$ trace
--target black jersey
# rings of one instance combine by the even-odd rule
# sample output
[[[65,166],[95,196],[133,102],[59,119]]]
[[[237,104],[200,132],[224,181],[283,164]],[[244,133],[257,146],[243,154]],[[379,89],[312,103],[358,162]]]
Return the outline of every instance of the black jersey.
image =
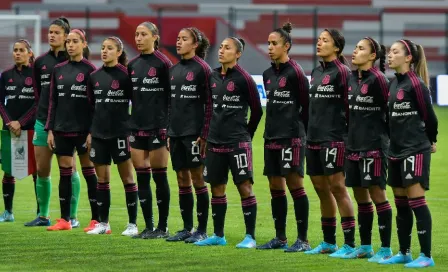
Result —
[[[214,144],[231,144],[251,141],[261,119],[262,115],[262,109],[258,90],[254,81],[250,75],[238,65],[236,65],[232,68],[228,68],[225,75],[221,74],[221,68],[218,68],[213,71],[210,83],[211,87],[213,104],[213,112],[210,125],[209,137],[207,141]],[[249,107],[251,112],[249,122],[247,121],[248,111]]]
[[[30,66],[22,66],[21,70],[18,70],[17,65],[3,71],[0,78],[0,113],[3,120],[3,128],[6,129],[6,124],[12,121],[19,121],[22,130],[26,130],[33,129],[35,118],[36,108],[35,97],[33,88],[32,69]]]
[[[280,64],[278,69],[274,64],[263,73],[263,80],[267,95],[266,116],[266,121],[264,134],[264,138],[268,140],[279,139],[286,139],[306,136],[306,130],[308,123],[309,101],[308,93],[309,91],[309,82],[304,73],[302,67],[293,60],[289,60],[288,62]]]
[[[54,66],[67,60],[67,53],[64,51],[59,51],[56,57],[54,52],[55,51],[49,50],[48,52],[42,55],[35,60],[33,67],[33,79],[35,95],[35,99],[38,104],[37,109],[36,119],[41,121],[46,122],[48,113],[49,97],[49,90],[51,78]]]
[[[388,147],[388,134],[389,130],[387,122],[388,110],[387,104],[388,96],[388,80],[384,74],[376,68],[372,68],[367,71],[362,71],[360,79],[358,71],[354,71],[349,83],[348,95],[349,101],[349,115],[348,138],[346,148],[352,152],[359,152],[379,150],[387,151]]]
[[[133,93],[131,119],[131,129],[136,132],[143,131],[148,131],[156,129],[166,129],[168,120],[168,108],[170,96],[170,86],[169,69],[172,65],[171,61],[163,54],[156,50],[151,54],[142,54],[132,60],[128,65],[128,71],[132,80],[133,88]]]
[[[438,126],[438,121],[433,109],[431,101],[430,92],[420,77],[417,76],[415,72],[411,71],[405,74],[396,74],[396,78],[390,83],[389,108],[390,148],[389,151],[389,157],[402,159],[422,151],[429,151],[432,143],[437,142]]]
[[[170,72],[171,91],[169,125],[168,128],[168,136],[172,137],[195,136],[200,136],[205,140],[208,134],[211,115],[211,101],[209,85],[211,70],[210,66],[205,61],[195,55],[193,58],[186,60],[184,59],[175,65],[171,67]]]
[[[132,83],[125,66],[119,64],[113,67],[102,67],[90,74],[90,81],[87,87],[87,92],[91,102],[94,106],[94,111],[91,129],[91,133],[92,137],[104,139],[108,139],[130,135],[130,129],[129,122],[130,116],[129,111],[130,107],[129,103],[132,97]]]
[[[92,118],[92,107],[88,100],[86,89],[87,89],[87,83],[91,73],[95,70],[95,66],[89,61],[83,58],[80,62],[70,61],[66,61],[55,66],[53,70],[50,87],[48,115],[46,125],[46,130],[53,130],[57,132],[89,132]]]
[[[350,69],[337,59],[331,62],[321,62],[321,65],[313,69],[311,76],[311,84],[309,93],[310,101],[308,130],[307,139],[311,142],[320,144],[334,142],[341,142],[345,140],[347,135],[348,109],[348,84],[351,73]]]

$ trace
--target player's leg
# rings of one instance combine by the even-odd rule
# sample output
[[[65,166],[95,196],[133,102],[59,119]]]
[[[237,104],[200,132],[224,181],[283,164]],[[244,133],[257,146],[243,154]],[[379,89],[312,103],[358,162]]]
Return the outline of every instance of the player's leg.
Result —
[[[80,195],[81,186],[80,181],[80,177],[78,172],[76,168],[76,154],[74,154],[72,158],[73,160],[72,174],[71,178],[72,188],[71,206],[70,215],[70,219],[72,226],[72,228],[78,228],[80,225],[80,223],[77,218],[78,218],[78,211]]]
[[[0,223],[3,222],[14,222],[14,217],[12,207],[13,209],[13,201],[15,190],[15,178],[12,176],[6,173],[5,172],[3,177],[2,184],[2,190],[4,203],[5,211],[0,216]]]

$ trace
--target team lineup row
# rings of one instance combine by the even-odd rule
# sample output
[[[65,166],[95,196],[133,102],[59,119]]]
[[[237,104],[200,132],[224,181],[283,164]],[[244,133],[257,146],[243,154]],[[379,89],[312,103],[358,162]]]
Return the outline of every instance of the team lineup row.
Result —
[[[425,55],[422,47],[409,40],[401,39],[391,45],[389,52],[373,38],[367,37],[360,40],[354,49],[351,63],[356,69],[352,72],[342,54],[346,40],[337,29],[325,29],[320,35],[316,45],[321,64],[313,70],[310,83],[299,65],[287,55],[292,45],[290,22],[268,35],[268,50],[272,65],[262,74],[267,96],[264,153],[264,175],[268,177],[276,236],[270,241],[257,247],[255,237],[257,201],[253,192],[252,139],[263,114],[258,91],[252,78],[237,62],[243,55],[245,42],[230,36],[221,42],[218,57],[222,67],[212,70],[204,60],[210,44],[204,33],[194,27],[181,29],[175,46],[181,61],[174,65],[158,49],[159,31],[153,23],[143,22],[135,30],[135,42],[141,54],[128,62],[122,41],[114,36],[103,40],[101,51],[103,66],[97,69],[88,59],[89,49],[84,31],[70,28],[67,18],[58,18],[50,24],[48,35],[50,50],[35,60],[28,40],[18,40],[13,47],[14,66],[2,73],[0,83],[0,113],[3,119],[3,129],[18,135],[27,130],[35,130],[33,141],[37,168],[35,183],[38,217],[24,226],[48,226],[47,231],[69,230],[80,225],[76,218],[80,187],[74,154],[76,149],[86,182],[92,217],[90,224],[84,229],[87,234],[110,234],[109,216],[110,200],[110,163],[114,160],[125,189],[129,224],[122,234],[139,239],[164,238],[168,241],[183,241],[201,246],[226,245],[224,226],[227,205],[226,190],[229,169],[240,194],[247,234],[237,248],[277,249],[308,254],[328,253],[335,258],[367,258],[371,262],[419,267],[435,266],[431,254],[431,215],[425,200],[425,191],[429,189],[429,173],[431,153],[436,151],[437,120],[431,104]],[[309,204],[303,183],[305,157],[307,170],[320,201],[323,241],[312,250],[307,239]],[[170,197],[167,170],[169,156],[177,176],[180,207],[184,228],[170,237],[167,225]],[[51,192],[50,168],[53,153],[57,158],[60,174],[59,193],[61,217],[54,226],[50,226],[49,203]],[[289,247],[285,231],[287,210],[286,187],[293,197],[298,239]],[[5,172],[3,187],[5,209],[0,222],[14,221],[12,206],[15,178]],[[392,228],[392,209],[386,197],[386,184],[392,187],[397,211],[397,231],[400,248],[397,255],[393,255],[390,245]],[[410,245],[414,214],[416,218],[421,252],[416,261],[411,258]],[[375,255],[371,243],[374,206],[377,212],[381,247]],[[355,213],[347,188],[352,186],[357,206],[361,246],[355,247]],[[336,213],[339,209],[345,244],[339,249],[336,244]],[[155,195],[159,212],[158,225],[154,225],[152,206],[151,175],[156,185]],[[139,233],[136,224],[138,200],[145,220],[145,229]],[[196,194],[198,228],[193,232],[193,187]],[[206,232],[210,205],[212,210],[214,234],[208,237]],[[384,74],[386,59],[390,68],[397,72],[391,83]],[[212,196],[210,201],[207,182],[210,186]],[[132,176],[135,168],[137,180]]]

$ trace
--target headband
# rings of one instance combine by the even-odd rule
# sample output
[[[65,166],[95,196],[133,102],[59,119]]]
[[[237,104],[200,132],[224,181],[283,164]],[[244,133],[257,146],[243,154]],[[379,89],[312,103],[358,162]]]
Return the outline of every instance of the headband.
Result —
[[[365,39],[369,40],[369,41],[371,44],[375,54],[378,53],[376,51],[375,44],[374,40],[369,37],[365,37]]]
[[[405,40],[400,40],[400,42],[402,42],[406,47],[410,55],[411,54],[412,56],[412,53],[408,44]]]
[[[85,42],[86,40],[85,36],[83,32],[84,31],[82,31],[78,29],[72,29],[71,32],[74,32],[80,35],[82,39],[83,38]]]
[[[32,51],[31,45],[28,40],[24,39],[20,39],[15,42],[20,43],[26,44],[25,45],[29,51]]]
[[[195,32],[193,29],[194,28],[189,27],[191,28],[187,28],[193,35],[195,39],[197,42],[201,42],[202,40],[202,38],[199,32],[197,36]]]
[[[240,45],[241,49],[242,52],[244,49],[244,47],[242,43],[238,38],[234,37],[229,37],[229,38],[234,40],[235,41]]]
[[[115,41],[120,45],[122,51],[124,48],[123,44],[122,42],[120,38],[119,40],[119,38],[115,36],[110,36],[112,37],[108,37],[108,39],[111,39]]]

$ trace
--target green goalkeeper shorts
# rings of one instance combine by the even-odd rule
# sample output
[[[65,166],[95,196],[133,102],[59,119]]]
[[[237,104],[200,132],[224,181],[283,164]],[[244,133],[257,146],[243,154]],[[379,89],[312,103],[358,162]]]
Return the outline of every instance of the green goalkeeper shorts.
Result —
[[[49,145],[47,143],[48,133],[49,132],[45,131],[45,124],[44,122],[40,120],[36,120],[34,128],[33,145],[36,146],[45,146]]]

